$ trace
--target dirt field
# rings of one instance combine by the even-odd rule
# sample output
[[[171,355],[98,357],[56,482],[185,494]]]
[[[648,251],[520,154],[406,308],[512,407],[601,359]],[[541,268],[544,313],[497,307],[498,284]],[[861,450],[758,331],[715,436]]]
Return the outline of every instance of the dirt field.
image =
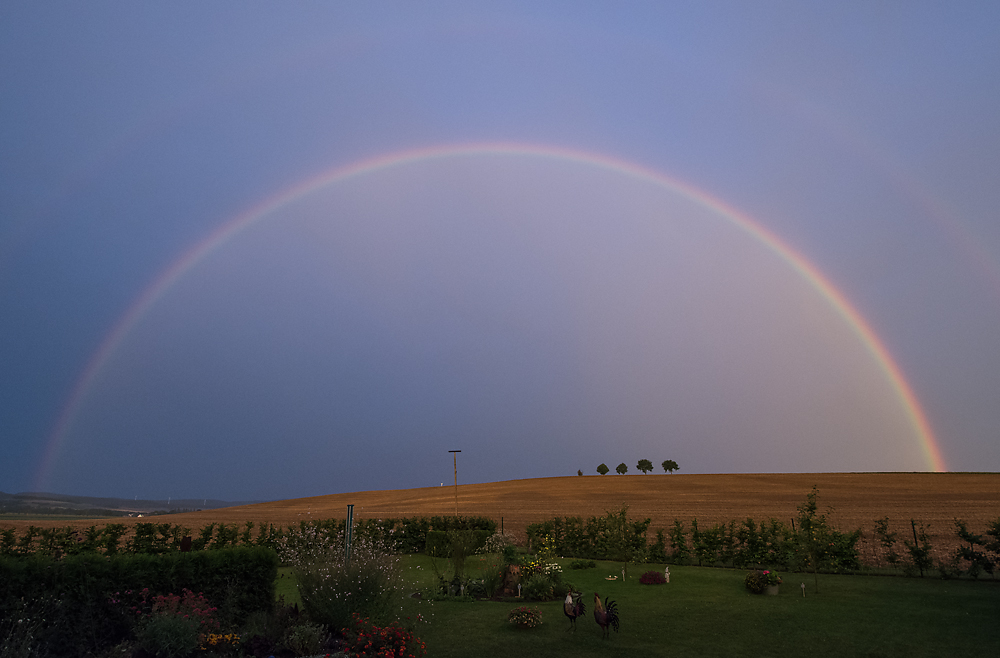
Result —
[[[460,515],[483,515],[503,522],[504,528],[523,538],[526,525],[558,516],[593,516],[626,503],[631,518],[652,518],[650,541],[656,530],[669,527],[676,518],[687,524],[696,517],[701,528],[732,520],[776,518],[788,524],[814,484],[818,487],[820,508],[837,527],[844,531],[860,528],[870,537],[874,520],[887,516],[901,539],[912,539],[910,518],[928,526],[936,556],[943,556],[955,546],[953,519],[964,519],[972,530],[981,532],[987,522],[1000,518],[1000,473],[832,473],[828,474],[616,475],[548,478],[459,485],[457,507]],[[455,486],[399,490],[372,491],[330,495],[140,519],[116,519],[112,522],[134,523],[144,521],[176,523],[196,529],[210,522],[241,523],[248,521],[287,525],[309,518],[345,518],[347,504],[355,504],[355,519],[455,514]],[[0,528],[13,527],[20,531],[28,525],[89,527],[95,521],[62,521],[0,521]],[[861,547],[863,558],[874,549],[864,540]]]

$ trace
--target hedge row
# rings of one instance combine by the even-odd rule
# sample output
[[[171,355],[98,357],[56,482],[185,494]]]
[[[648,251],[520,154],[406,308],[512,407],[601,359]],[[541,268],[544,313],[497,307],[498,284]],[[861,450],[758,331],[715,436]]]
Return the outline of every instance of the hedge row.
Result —
[[[40,555],[56,558],[86,554],[116,555],[121,553],[156,555],[179,552],[186,536],[190,538],[190,551],[216,550],[238,546],[260,546],[277,550],[282,539],[293,529],[321,528],[339,532],[345,528],[345,520],[326,519],[300,522],[298,526],[281,527],[268,524],[255,525],[252,521],[242,524],[209,523],[196,534],[187,527],[169,523],[137,523],[130,531],[128,526],[118,523],[89,527],[81,532],[69,527],[45,529],[30,525],[20,537],[11,529],[0,530],[0,556],[17,556]],[[497,531],[497,522],[485,517],[434,516],[429,517],[370,519],[355,522],[354,535],[359,538],[376,537],[387,539],[396,550],[402,553],[425,553],[428,531],[479,530],[492,534]]]
[[[91,553],[70,556],[57,560],[49,556],[0,557],[0,581],[3,585],[0,601],[0,618],[36,624],[44,644],[42,654],[57,657],[80,656],[103,647],[112,646],[129,637],[137,616],[155,595],[180,594],[186,589],[202,594],[216,608],[220,619],[238,620],[255,611],[270,611],[274,605],[278,558],[273,550],[262,547],[240,547],[216,551],[178,552],[166,555],[103,555]]]
[[[445,530],[429,530],[426,536],[425,553],[433,557],[452,557],[455,547],[454,536]],[[463,545],[462,549],[465,554],[476,552],[484,546],[493,532],[487,529],[472,529],[472,536],[473,543],[471,546]]]

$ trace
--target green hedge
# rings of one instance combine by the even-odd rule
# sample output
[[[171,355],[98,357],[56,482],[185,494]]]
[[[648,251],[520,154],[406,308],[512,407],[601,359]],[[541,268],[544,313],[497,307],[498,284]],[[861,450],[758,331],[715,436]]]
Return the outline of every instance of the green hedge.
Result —
[[[153,555],[103,555],[92,553],[70,556],[57,561],[50,556],[0,557],[0,619],[27,617],[37,624],[41,642],[41,654],[54,657],[81,656],[116,644],[131,635],[141,601],[162,594],[180,594],[184,589],[203,594],[218,610],[217,617],[224,621],[241,619],[254,611],[270,611],[274,604],[278,559],[274,550],[261,547],[241,547],[221,550]]]
[[[30,525],[20,536],[12,529],[0,530],[0,556],[17,556],[40,555],[56,558],[84,554],[116,555],[120,553],[161,555],[178,551],[183,537],[192,536],[191,550],[195,551],[214,550],[239,546],[263,546],[277,550],[282,540],[294,526],[283,528],[269,524],[256,525],[251,521],[241,526],[237,524],[209,523],[196,532],[179,524],[142,522],[135,524],[130,536],[128,526],[114,522],[101,527],[95,526],[79,531],[70,526],[45,529]],[[368,519],[355,521],[354,534],[357,538],[376,537],[388,539],[396,551],[403,553],[425,553],[427,533],[432,530],[481,530],[493,534],[497,529],[497,522],[486,517],[435,516],[404,518]],[[345,520],[331,518],[300,522],[297,529],[320,528],[336,532],[344,531]]]
[[[429,530],[426,535],[425,549],[425,553],[433,557],[452,557],[453,548],[452,538],[448,531],[440,530]],[[493,533],[489,530],[485,529],[472,529],[475,536],[475,545],[472,552],[477,551],[482,548]]]

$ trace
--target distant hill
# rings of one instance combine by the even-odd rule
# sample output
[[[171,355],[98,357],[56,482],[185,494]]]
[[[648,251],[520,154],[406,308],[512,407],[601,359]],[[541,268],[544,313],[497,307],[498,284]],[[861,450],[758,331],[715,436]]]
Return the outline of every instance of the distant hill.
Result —
[[[30,492],[11,494],[0,492],[0,514],[50,515],[92,517],[167,514],[217,509],[258,503],[264,501],[224,501],[212,499],[172,499],[162,500],[130,499],[76,496],[39,492]]]

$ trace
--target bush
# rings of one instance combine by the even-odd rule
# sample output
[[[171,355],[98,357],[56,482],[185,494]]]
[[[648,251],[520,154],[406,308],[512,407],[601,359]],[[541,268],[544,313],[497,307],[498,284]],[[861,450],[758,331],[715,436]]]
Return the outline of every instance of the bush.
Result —
[[[593,560],[574,560],[569,563],[569,568],[575,570],[596,568],[596,562]]]
[[[334,629],[348,627],[353,613],[376,620],[387,618],[392,603],[400,594],[401,583],[398,559],[392,552],[388,543],[374,538],[359,538],[352,542],[352,553],[350,561],[346,560],[344,532],[315,527],[307,527],[291,533],[282,549],[283,558],[293,567],[304,609],[311,620]]]
[[[776,572],[768,570],[761,571],[757,570],[748,573],[745,579],[745,585],[747,589],[756,594],[763,593],[768,586],[781,584],[782,580]]]
[[[521,606],[510,611],[508,618],[508,622],[520,628],[534,628],[542,624],[541,613],[539,609],[525,606]]]
[[[284,645],[298,655],[314,655],[322,652],[329,637],[325,627],[319,624],[304,623],[291,627],[287,632]]]
[[[547,575],[541,573],[537,573],[529,577],[523,584],[523,594],[528,600],[545,601],[555,598],[553,583]]]
[[[146,622],[141,625],[137,636],[139,647],[160,658],[186,658],[198,648],[201,622],[197,619],[193,619],[171,614],[157,614],[148,618]]]
[[[348,656],[375,656],[387,658],[417,658],[426,655],[426,645],[411,632],[403,628],[397,621],[383,627],[376,626],[368,620],[357,615],[352,615],[351,627],[343,629],[345,637],[343,649]]]
[[[658,571],[647,571],[640,576],[640,584],[665,584],[666,580],[664,574]]]

